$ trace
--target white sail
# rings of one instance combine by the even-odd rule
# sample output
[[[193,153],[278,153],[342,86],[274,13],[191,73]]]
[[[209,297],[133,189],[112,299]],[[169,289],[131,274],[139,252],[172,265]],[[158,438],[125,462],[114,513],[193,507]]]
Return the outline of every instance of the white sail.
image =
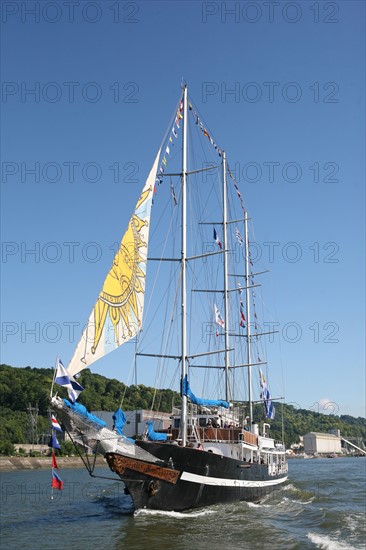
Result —
[[[86,368],[91,364],[135,336],[141,328],[143,314],[150,217],[153,193],[160,153],[160,148],[136,206],[113,262],[105,280],[101,291],[68,367],[69,374],[74,375]]]

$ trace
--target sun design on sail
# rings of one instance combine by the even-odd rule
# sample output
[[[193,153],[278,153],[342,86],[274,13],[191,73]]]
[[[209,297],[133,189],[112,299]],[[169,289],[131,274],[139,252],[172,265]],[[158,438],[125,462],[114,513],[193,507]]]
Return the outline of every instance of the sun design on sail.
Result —
[[[150,220],[153,191],[161,149],[158,153],[136,205],[111,267],[106,277],[101,291],[93,308],[87,324],[78,343],[68,368],[68,372],[73,376],[88,367],[92,363],[126,342],[135,336],[141,328],[143,315]]]
[[[147,243],[142,239],[141,232],[142,228],[148,226],[148,222],[141,219],[135,213],[132,217],[114,259],[113,264],[106,278],[101,292],[94,308],[95,332],[93,345],[90,351],[94,354],[101,338],[108,314],[114,329],[115,342],[117,346],[121,345],[122,341],[131,338],[136,332],[136,327],[141,330],[141,323],[140,308],[138,304],[138,294],[144,293],[145,287],[145,272],[140,267],[146,260]],[[141,195],[136,210],[142,205],[150,193],[150,189]]]

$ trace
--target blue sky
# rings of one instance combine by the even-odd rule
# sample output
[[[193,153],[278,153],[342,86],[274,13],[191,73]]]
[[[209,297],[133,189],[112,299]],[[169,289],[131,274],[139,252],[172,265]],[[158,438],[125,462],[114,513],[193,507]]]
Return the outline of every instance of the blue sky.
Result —
[[[365,382],[364,253],[365,247],[364,180],[365,121],[364,104],[364,2],[87,2],[71,3],[2,1],[2,306],[2,362],[15,366],[49,367],[58,355],[67,363],[77,342],[71,331],[72,323],[85,323],[113,256],[113,244],[120,239],[178,99],[183,75],[193,98],[218,141],[224,147],[254,221],[263,262],[272,270],[264,291],[279,325],[279,349],[275,361],[284,365],[286,401],[324,412],[324,402],[333,402],[335,412],[359,416],[365,413]],[[128,382],[128,370],[120,367],[123,356],[95,365],[95,371]]]

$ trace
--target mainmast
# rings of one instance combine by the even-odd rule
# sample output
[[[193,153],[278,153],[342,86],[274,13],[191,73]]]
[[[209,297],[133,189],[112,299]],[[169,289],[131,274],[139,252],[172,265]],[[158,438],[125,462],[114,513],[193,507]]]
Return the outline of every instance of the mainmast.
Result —
[[[187,373],[186,356],[187,356],[186,327],[186,289],[187,283],[186,278],[186,255],[187,219],[187,211],[186,204],[187,200],[186,193],[187,161],[187,132],[188,120],[187,97],[187,86],[184,84],[183,103],[183,137],[182,160],[182,234],[181,238],[182,242],[181,263],[181,304],[181,342],[182,384]],[[181,423],[182,445],[185,448],[187,440],[187,398],[182,391],[182,406]]]
[[[228,307],[229,302],[228,297],[228,250],[227,227],[227,195],[226,172],[226,154],[223,150],[222,154],[223,184],[223,229],[224,251],[224,295],[225,335],[225,397],[226,401],[230,401],[229,372],[230,365],[229,364],[230,360],[229,355],[229,311]]]
[[[247,332],[247,353],[248,375],[248,388],[249,410],[249,429],[251,430],[253,422],[253,409],[252,386],[251,357],[251,334],[250,311],[250,291],[249,284],[250,282],[249,277],[250,273],[249,262],[249,246],[248,223],[248,215],[245,210],[244,217],[245,248],[245,271],[246,293],[246,310]]]

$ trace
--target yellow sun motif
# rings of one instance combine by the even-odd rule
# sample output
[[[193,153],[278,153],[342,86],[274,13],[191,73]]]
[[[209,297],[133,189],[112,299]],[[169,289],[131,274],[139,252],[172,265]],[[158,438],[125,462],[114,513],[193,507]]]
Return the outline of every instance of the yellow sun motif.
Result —
[[[137,298],[137,293],[144,293],[145,272],[141,269],[140,264],[146,260],[141,254],[140,248],[146,249],[147,245],[143,240],[140,233],[142,228],[148,225],[148,221],[141,220],[137,215],[133,214],[115,257],[111,268],[106,278],[101,292],[94,308],[95,331],[94,342],[90,351],[94,354],[99,343],[108,314],[113,325],[116,345],[120,346],[120,335],[122,331],[122,339],[133,336],[131,325],[137,325],[141,329],[140,313]],[[137,204],[136,211],[150,193],[150,189],[142,194]]]

